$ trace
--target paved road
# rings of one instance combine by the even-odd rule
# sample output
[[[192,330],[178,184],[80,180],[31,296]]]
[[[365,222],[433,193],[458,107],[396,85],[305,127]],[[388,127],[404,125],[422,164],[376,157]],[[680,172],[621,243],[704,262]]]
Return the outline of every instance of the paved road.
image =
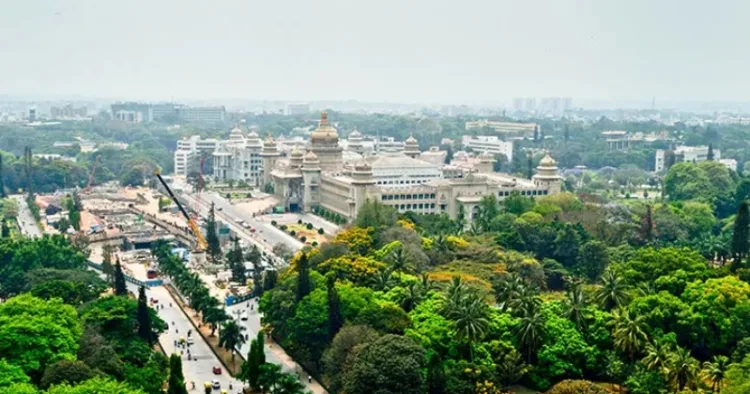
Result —
[[[238,217],[261,232],[261,237],[268,243],[272,245],[279,243],[284,243],[294,251],[301,249],[303,244],[289,235],[268,223],[260,221],[254,218],[251,213],[248,213],[236,208],[224,198],[215,193],[203,193],[202,197],[210,202],[213,202],[217,208],[222,207],[221,213],[231,218],[230,222]]]
[[[240,351],[245,357],[248,353],[250,348],[250,342],[257,334],[261,327],[260,320],[262,315],[257,310],[258,304],[251,300],[225,308],[227,312],[241,327],[245,327],[244,333],[248,335],[248,341],[242,345]],[[315,380],[308,381],[308,374],[289,356],[280,348],[267,340],[264,349],[267,362],[273,363],[281,366],[282,371],[297,375],[306,388],[316,394],[322,394],[326,392],[320,384]],[[240,318],[246,311],[248,315],[248,319],[243,322]],[[252,305],[252,311],[248,305],[248,304]]]
[[[17,201],[19,209],[17,220],[20,229],[23,234],[28,237],[41,237],[42,233],[28,207],[25,196],[21,195],[14,195],[10,197]]]
[[[222,375],[213,375],[212,368],[221,364],[202,337],[196,333],[192,325],[185,314],[180,310],[172,296],[165,288],[159,287],[146,288],[146,295],[149,300],[153,298],[158,300],[159,309],[157,310],[159,317],[169,325],[169,329],[160,335],[159,341],[167,354],[178,353],[182,350],[184,354],[182,358],[183,368],[183,373],[189,392],[193,392],[190,382],[195,382],[196,389],[193,391],[202,393],[204,382],[216,379],[220,381],[222,389],[227,389],[231,380],[234,389],[239,390],[240,384],[236,379],[231,378],[222,366]],[[194,342],[190,347],[191,356],[197,356],[197,360],[188,361],[186,350],[175,346],[175,341],[179,341],[181,337],[188,338],[187,333],[191,329]],[[128,290],[138,295],[138,286],[130,282],[127,282]],[[92,260],[97,260],[98,255],[92,254]]]

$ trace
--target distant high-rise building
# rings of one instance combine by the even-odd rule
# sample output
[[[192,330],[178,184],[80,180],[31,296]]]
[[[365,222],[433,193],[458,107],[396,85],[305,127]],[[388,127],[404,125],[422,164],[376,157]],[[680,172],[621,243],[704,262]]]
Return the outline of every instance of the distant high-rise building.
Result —
[[[534,98],[526,98],[524,108],[526,112],[535,112],[536,110],[536,99]]]
[[[523,98],[518,97],[513,99],[513,105],[514,111],[519,112],[523,112],[524,110],[524,98]]]
[[[291,103],[287,104],[286,115],[293,116],[302,115],[306,115],[310,113],[310,105],[306,103]]]
[[[29,111],[28,120],[31,122],[35,122],[36,120],[36,109],[34,108],[30,108]]]
[[[116,119],[131,123],[151,122],[156,121],[168,120],[172,117],[179,121],[198,123],[223,123],[226,118],[226,111],[224,106],[208,107],[191,107],[178,104],[166,103],[168,104],[153,104],[129,102],[117,103],[111,105],[112,116]]]
[[[50,111],[50,116],[52,119],[71,118],[82,118],[88,116],[88,111],[86,106],[84,106],[77,108],[70,104],[68,104],[62,107],[51,106]]]
[[[572,109],[573,105],[573,101],[571,97],[564,97],[562,100],[562,107],[563,111],[568,111]]]

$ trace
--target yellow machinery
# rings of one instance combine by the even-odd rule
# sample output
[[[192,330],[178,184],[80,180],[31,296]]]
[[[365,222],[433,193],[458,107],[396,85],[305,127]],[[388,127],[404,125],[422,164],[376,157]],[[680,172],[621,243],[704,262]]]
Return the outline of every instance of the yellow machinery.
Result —
[[[159,180],[171,198],[175,203],[187,221],[188,225],[195,236],[197,241],[193,253],[205,253],[208,246],[207,242],[202,234],[198,225],[189,215],[160,174],[159,169],[154,170],[154,174]]]

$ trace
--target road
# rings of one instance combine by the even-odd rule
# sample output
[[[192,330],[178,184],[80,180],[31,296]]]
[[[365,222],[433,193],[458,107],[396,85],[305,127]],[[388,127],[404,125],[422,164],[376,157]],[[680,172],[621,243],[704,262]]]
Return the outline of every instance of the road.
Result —
[[[159,341],[167,355],[178,353],[182,350],[184,354],[182,358],[183,372],[189,392],[191,386],[190,382],[195,382],[196,392],[203,392],[203,383],[216,379],[220,381],[222,389],[226,389],[231,381],[234,389],[239,389],[241,383],[234,379],[222,368],[222,375],[213,375],[212,367],[222,365],[202,337],[196,333],[188,318],[177,305],[170,293],[163,287],[159,286],[146,289],[146,295],[149,300],[156,299],[158,307],[157,313],[162,320],[169,325],[169,329],[160,335]],[[191,359],[195,355],[195,359],[188,361],[186,350],[177,348],[174,343],[182,337],[188,338],[187,333],[191,329],[194,344],[190,346]],[[136,295],[138,294],[138,286],[130,282],[126,282],[129,291]],[[92,261],[101,262],[100,253],[92,253]]]
[[[258,220],[248,213],[236,208],[224,198],[215,193],[211,192],[202,194],[203,199],[214,203],[217,209],[221,208],[222,217],[226,218],[232,223],[238,218],[246,222],[251,226],[261,232],[260,236],[268,243],[272,245],[280,243],[286,244],[292,251],[296,251],[300,249],[304,246],[301,242],[290,236],[284,232],[268,223]]]
[[[17,201],[19,209],[17,220],[20,230],[25,236],[34,238],[42,236],[42,233],[28,206],[24,195],[14,195],[10,197]]]
[[[311,378],[308,382],[308,374],[300,367],[296,363],[291,357],[287,355],[283,349],[272,343],[267,339],[264,348],[267,362],[279,365],[281,366],[282,371],[298,376],[300,382],[304,384],[307,390],[311,391],[315,394],[322,394],[327,393],[317,381]],[[227,313],[242,327],[246,328],[245,332],[249,337],[248,341],[242,345],[240,352],[244,357],[248,354],[250,347],[250,342],[257,334],[261,326],[261,315],[257,310],[258,305],[253,300],[234,305],[226,308]],[[248,319],[244,322],[239,318],[246,311],[248,315]],[[252,310],[247,306],[252,304]]]

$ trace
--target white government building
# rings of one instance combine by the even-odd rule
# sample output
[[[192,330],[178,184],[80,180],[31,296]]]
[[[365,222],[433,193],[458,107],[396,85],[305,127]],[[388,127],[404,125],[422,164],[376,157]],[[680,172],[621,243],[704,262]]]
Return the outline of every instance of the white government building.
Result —
[[[282,206],[287,210],[310,212],[315,206],[353,219],[362,205],[367,201],[376,200],[393,207],[400,212],[413,211],[419,213],[444,213],[455,219],[459,210],[459,205],[463,205],[469,220],[478,213],[478,204],[482,197],[493,194],[501,200],[515,192],[531,197],[560,193],[562,181],[553,158],[545,155],[531,180],[493,171],[494,150],[489,149],[461,165],[444,165],[445,152],[433,148],[421,153],[418,141],[412,136],[403,142],[399,149],[379,149],[377,153],[363,150],[363,136],[356,130],[350,133],[346,142],[340,141],[337,130],[328,122],[327,114],[323,111],[318,128],[312,132],[308,146],[292,145],[287,155],[282,157],[283,144],[268,137],[263,142],[254,131],[247,136],[238,127],[232,130],[229,140],[217,142],[213,153],[214,165],[214,176],[217,181],[242,180],[259,187],[271,185]],[[177,169],[178,153],[174,155]]]

